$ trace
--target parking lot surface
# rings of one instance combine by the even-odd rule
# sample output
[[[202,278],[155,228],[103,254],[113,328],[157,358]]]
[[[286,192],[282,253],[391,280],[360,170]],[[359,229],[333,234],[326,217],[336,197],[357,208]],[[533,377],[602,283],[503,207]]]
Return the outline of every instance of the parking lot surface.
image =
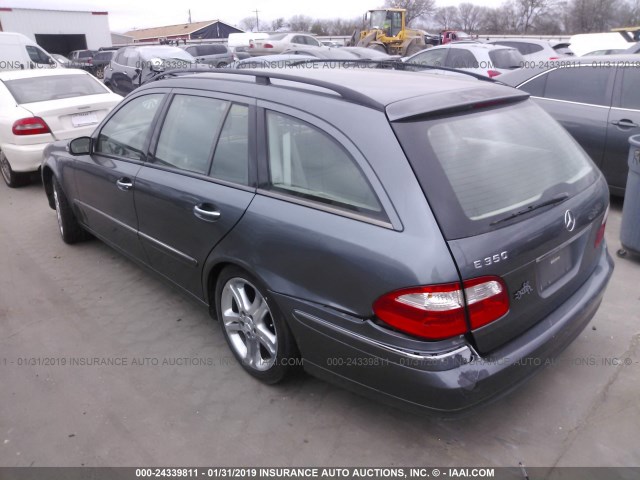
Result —
[[[616,258],[622,202],[613,202],[605,237],[617,265],[602,305],[588,327],[562,355],[511,394],[459,418],[423,417],[390,408],[303,374],[280,386],[265,386],[247,375],[233,359],[217,323],[210,319],[206,310],[97,240],[73,246],[64,245],[59,236],[54,211],[48,208],[41,184],[14,190],[0,187],[0,466],[365,466],[518,466],[640,466],[640,381],[640,260]]]

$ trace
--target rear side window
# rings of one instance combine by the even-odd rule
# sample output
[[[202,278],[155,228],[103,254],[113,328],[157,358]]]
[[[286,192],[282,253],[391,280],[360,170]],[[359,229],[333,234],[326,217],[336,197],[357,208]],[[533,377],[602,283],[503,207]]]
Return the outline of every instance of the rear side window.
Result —
[[[532,96],[543,97],[547,78],[547,75],[543,74],[533,79],[518,87],[518,88],[527,92]]]
[[[462,49],[456,48],[450,48],[448,58],[447,56],[446,66],[453,68],[478,68],[479,64],[474,55],[470,51]]]
[[[423,65],[432,66],[443,66],[446,55],[447,57],[448,49],[443,48],[426,51],[415,55],[410,59],[410,63],[415,63]]]
[[[524,59],[520,53],[514,49],[497,49],[489,52],[490,61],[494,68],[503,69],[511,69],[522,68]]]
[[[109,119],[100,132],[94,153],[116,156],[138,161],[143,159],[145,154],[144,149],[147,137],[155,115],[161,103],[163,94],[153,94],[138,97],[130,101],[121,108]]]
[[[448,239],[460,238],[486,232],[498,227],[493,222],[509,214],[563,193],[574,194],[597,179],[593,164],[571,136],[542,109],[529,100],[518,104],[474,113],[438,119],[395,123],[394,127],[424,190],[431,203]]]
[[[154,163],[206,175],[209,171],[210,162],[213,152],[214,142],[227,110],[228,102],[216,99],[187,95],[176,95],[173,99],[163,124],[155,155]]]
[[[271,188],[307,199],[357,212],[371,214],[377,217],[381,216],[382,208],[368,181],[354,160],[338,143],[322,131],[307,123],[292,117],[273,112],[267,112],[268,149]]]
[[[587,66],[583,67],[575,67],[559,68],[548,73],[544,96],[548,98],[597,105],[602,105],[609,106],[610,102],[608,86],[612,70],[613,69],[593,66]]]
[[[621,91],[621,102],[620,107],[622,108],[635,109],[640,110],[640,68],[626,67],[624,70]]]
[[[230,108],[227,116],[216,147],[210,175],[215,178],[245,185],[248,185],[249,145],[249,110],[247,106],[235,104]]]
[[[52,76],[27,78],[5,81],[5,84],[18,104],[22,104],[53,100],[91,95],[109,93],[104,87],[92,77],[88,75],[50,75]]]

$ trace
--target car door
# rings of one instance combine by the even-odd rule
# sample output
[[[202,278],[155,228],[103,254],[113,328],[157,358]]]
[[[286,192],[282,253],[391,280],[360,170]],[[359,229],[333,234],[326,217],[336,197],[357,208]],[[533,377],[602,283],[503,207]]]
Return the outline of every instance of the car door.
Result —
[[[162,104],[165,94],[161,91],[148,91],[143,95],[137,96],[122,104],[94,134],[92,154],[78,157],[75,176],[78,195],[76,202],[81,214],[82,220],[92,232],[116,248],[133,257],[145,261],[144,254],[137,235],[138,224],[134,204],[134,192],[136,176],[145,160],[153,124]]]
[[[468,69],[475,70],[479,68],[479,63],[476,59],[473,53],[468,50],[461,48],[449,48],[449,52],[444,65],[447,67],[457,69]]]
[[[254,101],[231,95],[216,95],[190,90],[175,90],[161,126],[154,135],[154,154],[136,177],[135,203],[139,224],[139,235],[152,268],[198,298],[204,298],[202,271],[206,259],[215,246],[239,221],[255,195]]]
[[[609,114],[613,89],[614,69],[605,67],[595,68],[589,65],[553,69],[517,87],[530,93],[536,101],[567,129],[600,168],[602,168]]]
[[[608,120],[606,146],[601,169],[607,179],[613,193],[621,193],[626,186],[628,167],[629,137],[640,133],[640,70],[636,66],[618,67],[613,103]]]

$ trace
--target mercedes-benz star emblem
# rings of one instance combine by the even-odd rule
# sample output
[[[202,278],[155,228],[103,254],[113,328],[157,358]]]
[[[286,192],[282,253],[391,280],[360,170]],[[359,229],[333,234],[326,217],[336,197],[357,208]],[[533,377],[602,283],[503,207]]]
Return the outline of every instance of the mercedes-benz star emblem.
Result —
[[[564,217],[564,221],[566,229],[570,232],[571,232],[575,229],[576,221],[574,214],[570,210],[566,210]]]

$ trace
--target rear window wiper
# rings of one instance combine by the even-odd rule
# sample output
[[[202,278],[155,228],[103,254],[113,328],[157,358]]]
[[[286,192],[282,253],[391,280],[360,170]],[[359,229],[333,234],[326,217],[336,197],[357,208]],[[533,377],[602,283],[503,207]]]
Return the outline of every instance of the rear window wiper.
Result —
[[[542,208],[546,206],[555,205],[563,202],[570,197],[568,193],[563,193],[552,198],[537,204],[533,204],[522,210],[518,211],[503,218],[495,221],[490,224],[492,226],[512,219],[517,217],[531,212],[538,209]]]

